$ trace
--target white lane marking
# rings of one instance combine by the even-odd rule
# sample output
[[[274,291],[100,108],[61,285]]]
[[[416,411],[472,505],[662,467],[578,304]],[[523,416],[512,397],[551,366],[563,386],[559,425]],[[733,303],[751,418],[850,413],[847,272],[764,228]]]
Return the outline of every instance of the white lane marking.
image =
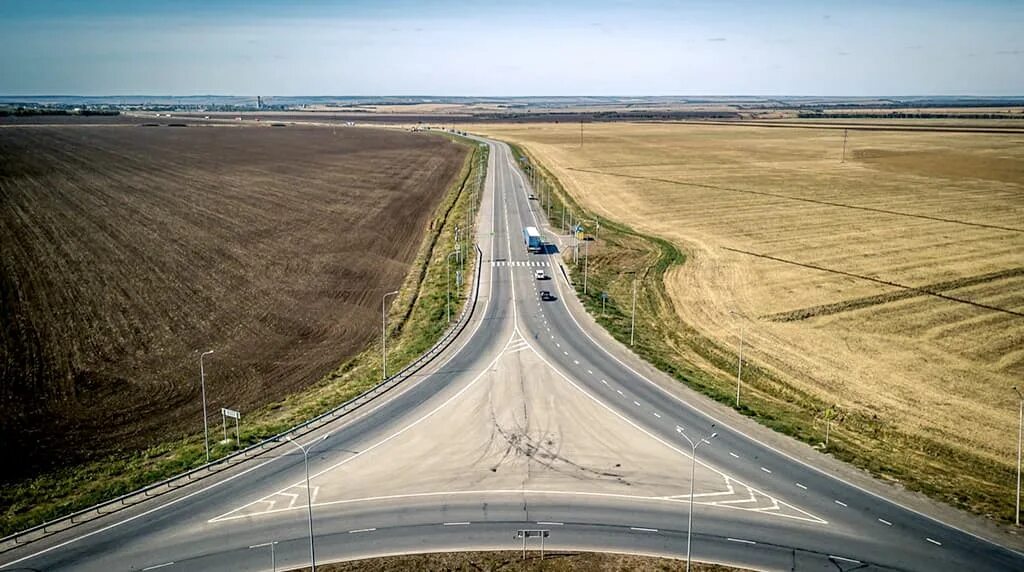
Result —
[[[653,412],[653,414],[655,417],[660,419],[661,417],[661,415],[657,412]]]
[[[563,354],[567,356],[568,356],[568,355],[567,351],[563,351]]]
[[[843,502],[838,500],[834,500],[834,503],[841,506],[845,507],[849,506],[847,504]]]
[[[926,540],[929,542],[938,546],[942,546],[942,543],[929,537],[926,537]]]
[[[593,375],[593,371],[588,369],[588,371],[587,369],[588,374]]]
[[[556,347],[560,348],[560,343],[557,343],[556,341]]]
[[[633,400],[634,405],[639,407],[640,405],[640,403],[639,402],[634,400],[634,402]]]
[[[622,396],[624,395],[622,391],[620,390],[616,390],[619,395]]]
[[[578,360],[574,360],[574,364],[577,365],[579,365],[580,362]]]
[[[728,537],[727,541],[752,545],[758,544],[754,541],[744,539],[740,539]]]
[[[892,523],[884,519],[880,518],[876,519],[883,524],[887,526],[892,526]]]
[[[578,329],[592,344],[633,374],[667,396],[711,421],[745,438],[761,447],[771,451],[789,460],[821,475],[835,480],[860,492],[866,494],[936,523],[964,534],[1000,549],[1006,549],[1001,545],[994,541],[951,524],[942,520],[906,506],[881,494],[872,491],[848,481],[825,472],[825,471],[768,444],[763,441],[724,422],[683,398],[675,394],[648,378],[613,354],[586,331],[575,317],[563,300],[567,313]],[[1013,550],[1013,554],[1020,554]]]
[[[733,452],[730,451],[729,453],[732,457],[737,458],[739,458],[739,456]]]
[[[548,521],[539,521],[535,524],[549,526],[563,526],[564,523],[560,522]]]
[[[378,530],[375,528],[364,528],[362,529],[357,529],[348,531],[349,534],[356,534],[361,533],[372,532]]]
[[[804,490],[807,490],[807,487],[804,485],[798,482],[797,481],[796,486]]]
[[[608,385],[608,382],[606,380],[602,379],[601,382],[606,385]]]
[[[443,526],[466,526],[471,524],[470,522],[466,521],[463,521],[459,522],[447,522],[443,523]]]
[[[170,562],[169,562],[144,568],[143,567],[142,571],[146,571],[153,570],[166,567],[169,566],[174,565],[174,561]]]
[[[637,527],[630,527],[630,531],[631,530],[639,532],[658,533],[658,529],[651,528]]]
[[[764,467],[760,467],[761,470],[766,473],[771,474],[772,472],[772,471]]]
[[[829,558],[832,559],[846,562],[856,564],[861,564],[862,562],[858,560],[843,557],[835,555],[829,555]]]

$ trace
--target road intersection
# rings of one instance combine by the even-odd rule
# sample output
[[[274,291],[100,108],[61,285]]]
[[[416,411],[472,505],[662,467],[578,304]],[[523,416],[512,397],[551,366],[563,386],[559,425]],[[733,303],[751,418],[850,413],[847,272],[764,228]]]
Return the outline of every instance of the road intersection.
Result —
[[[716,430],[719,438],[701,449],[694,476],[694,558],[774,570],[1024,570],[1020,555],[906,509],[797,460],[713,418],[641,374],[639,361],[621,348],[607,347],[567,302],[574,296],[555,255],[528,253],[519,239],[523,226],[543,227],[528,196],[529,190],[506,145],[491,141],[491,155],[476,238],[482,253],[478,307],[460,338],[422,373],[363,412],[342,419],[307,439],[311,444],[311,487],[318,562],[425,551],[515,548],[514,531],[524,528],[551,528],[548,547],[682,556],[684,552],[690,483],[690,449],[677,432],[696,436]],[[266,570],[270,557],[251,546],[275,541],[278,567],[308,565],[307,499],[302,454],[281,448],[217,478],[5,553],[2,569],[67,570]],[[538,291],[553,290],[558,300],[542,301]],[[537,281],[534,271],[544,267],[551,279]]]

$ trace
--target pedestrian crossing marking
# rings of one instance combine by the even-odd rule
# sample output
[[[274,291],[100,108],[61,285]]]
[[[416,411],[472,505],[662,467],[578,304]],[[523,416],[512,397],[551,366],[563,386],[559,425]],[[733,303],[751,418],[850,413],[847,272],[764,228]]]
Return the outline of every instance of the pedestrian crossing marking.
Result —
[[[497,267],[548,267],[549,265],[547,261],[536,261],[532,260],[528,261],[517,261],[495,260],[491,262],[492,266]]]

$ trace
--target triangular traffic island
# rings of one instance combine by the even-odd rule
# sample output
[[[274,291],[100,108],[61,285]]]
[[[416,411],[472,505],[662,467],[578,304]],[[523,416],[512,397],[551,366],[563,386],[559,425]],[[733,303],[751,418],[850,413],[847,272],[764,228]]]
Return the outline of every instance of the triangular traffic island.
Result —
[[[621,417],[549,367],[531,345],[516,334],[496,362],[452,398],[364,450],[311,477],[314,505],[340,505],[409,498],[453,495],[521,492],[530,494],[605,495],[647,502],[688,502],[690,460],[680,448],[664,442]],[[750,510],[816,522],[820,519],[747,486],[715,469],[698,463],[695,475],[695,502],[724,508]],[[213,519],[218,521],[304,509],[306,497],[304,480]]]

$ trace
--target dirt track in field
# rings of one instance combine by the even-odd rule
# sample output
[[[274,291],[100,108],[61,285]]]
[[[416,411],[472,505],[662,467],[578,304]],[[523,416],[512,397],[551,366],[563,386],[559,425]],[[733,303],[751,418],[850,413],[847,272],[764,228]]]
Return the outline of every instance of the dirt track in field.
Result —
[[[127,125],[0,126],[0,298],[4,317],[0,336],[0,424],[4,457],[24,460],[15,467],[7,463],[0,479],[10,479],[122,449],[134,449],[202,429],[197,349],[216,351],[206,358],[207,397],[216,436],[220,406],[247,412],[315,382],[378,334],[380,294],[401,284],[436,205],[459,172],[466,149],[438,137],[372,129],[295,127],[147,127]]]

